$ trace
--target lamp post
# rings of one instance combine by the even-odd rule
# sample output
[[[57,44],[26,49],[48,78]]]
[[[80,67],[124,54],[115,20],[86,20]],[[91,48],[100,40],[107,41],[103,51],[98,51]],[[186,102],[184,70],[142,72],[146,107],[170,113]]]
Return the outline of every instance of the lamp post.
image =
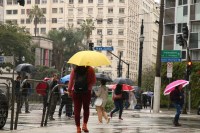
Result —
[[[141,85],[142,75],[142,63],[143,49],[143,44],[144,40],[143,31],[144,27],[143,24],[143,20],[142,18],[141,32],[139,40],[140,41],[139,56],[139,61],[138,76],[138,86],[139,90],[141,89]],[[141,103],[141,91],[140,90],[139,96],[139,98],[137,104],[140,109],[142,108]]]
[[[26,57],[22,56],[22,63],[26,62],[25,61],[25,58]]]

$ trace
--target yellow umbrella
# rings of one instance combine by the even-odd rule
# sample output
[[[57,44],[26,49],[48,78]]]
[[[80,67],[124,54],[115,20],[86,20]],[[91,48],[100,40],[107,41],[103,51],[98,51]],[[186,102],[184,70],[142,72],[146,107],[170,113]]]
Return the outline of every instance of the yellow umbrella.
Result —
[[[110,65],[110,62],[107,57],[103,54],[99,52],[93,51],[81,51],[79,52],[78,52],[71,57],[67,63],[74,64],[78,66],[95,66]]]

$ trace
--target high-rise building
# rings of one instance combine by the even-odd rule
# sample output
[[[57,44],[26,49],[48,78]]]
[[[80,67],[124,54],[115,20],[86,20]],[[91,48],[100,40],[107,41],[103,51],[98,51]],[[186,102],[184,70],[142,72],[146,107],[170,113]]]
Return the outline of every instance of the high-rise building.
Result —
[[[3,23],[3,20],[4,16],[3,18],[4,14],[3,5],[3,0],[0,0],[0,24]]]
[[[187,52],[186,48],[179,45],[177,39],[177,35],[182,34],[182,28],[186,26],[188,26],[189,32],[188,47],[189,45],[191,59],[194,60],[200,60],[200,40],[198,39],[200,34],[200,8],[199,10],[200,4],[200,0],[165,0],[164,8],[165,8],[164,22],[163,45],[163,50],[182,50],[182,58],[183,60],[187,59]]]
[[[123,61],[129,64],[129,77],[134,80],[138,79],[137,78],[138,66],[138,54],[139,32],[139,28],[138,24],[139,20],[139,0],[75,0],[25,0],[25,6],[19,6],[16,0],[5,0],[5,11],[4,22],[11,21],[20,25],[21,26],[25,26],[30,33],[34,35],[34,24],[28,19],[28,15],[33,6],[36,4],[42,9],[45,16],[42,21],[37,27],[37,35],[44,36],[52,29],[57,29],[68,28],[68,24],[72,24],[76,27],[80,26],[82,20],[91,19],[95,22],[95,29],[92,34],[90,38],[91,41],[94,42],[94,46],[113,46],[114,50],[111,52],[115,55],[119,57],[119,53],[121,52]],[[103,71],[111,76],[111,77],[116,78],[117,74],[118,63],[119,59],[114,56],[110,53],[106,51],[101,51],[111,60],[112,64],[108,67],[102,67],[98,68],[99,71]],[[119,76],[126,77],[128,74],[128,65],[124,63],[121,63],[122,73],[123,74]]]

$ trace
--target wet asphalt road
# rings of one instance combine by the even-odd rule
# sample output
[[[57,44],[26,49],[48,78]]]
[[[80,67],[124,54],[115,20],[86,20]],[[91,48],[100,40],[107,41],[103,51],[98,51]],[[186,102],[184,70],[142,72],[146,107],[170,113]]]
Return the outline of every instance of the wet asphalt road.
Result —
[[[91,133],[147,133],[200,133],[200,116],[193,114],[189,115],[185,114],[187,115],[182,114],[181,116],[180,123],[183,125],[180,127],[174,127],[172,124],[172,120],[174,116],[174,111],[164,111],[158,114],[154,114],[149,112],[149,110],[134,111],[126,110],[125,110],[123,114],[123,119],[125,120],[118,120],[117,114],[112,118],[109,124],[103,123],[105,124],[98,124],[97,116],[96,113],[95,109],[91,109],[91,113],[90,118],[88,123],[88,127]],[[55,121],[49,121],[47,127],[40,127],[41,116],[42,112],[41,110],[32,110],[30,114],[26,114],[24,113],[20,114],[18,127],[17,130],[10,131],[9,128],[10,127],[9,122],[9,118],[6,125],[3,130],[0,130],[0,133],[56,133],[76,133],[76,128],[74,125],[74,119],[69,119],[63,115],[62,115],[61,119],[57,117],[57,111],[55,114]]]

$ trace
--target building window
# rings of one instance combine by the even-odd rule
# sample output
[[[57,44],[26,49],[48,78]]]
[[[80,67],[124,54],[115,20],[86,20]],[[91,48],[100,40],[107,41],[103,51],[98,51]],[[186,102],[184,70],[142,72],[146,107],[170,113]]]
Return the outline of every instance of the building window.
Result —
[[[73,15],[73,9],[68,9],[68,13],[69,17],[71,15]]]
[[[107,45],[110,46],[112,46],[112,40],[110,39],[107,40]]]
[[[18,14],[18,10],[13,10],[13,14]]]
[[[52,23],[57,23],[57,18],[52,18]]]
[[[108,18],[107,20],[107,24],[113,24],[113,18]]]
[[[58,0],[53,0],[53,3],[58,3]]]
[[[113,34],[113,30],[112,29],[108,29],[107,31],[107,35],[112,35]]]
[[[178,3],[178,5],[183,5],[187,4],[187,0],[179,0]]]
[[[125,0],[119,0],[120,3],[125,3]]]
[[[119,24],[124,24],[124,19],[123,18],[119,18]]]
[[[72,25],[73,23],[73,19],[68,19],[68,24]]]
[[[83,3],[83,0],[78,0],[78,3],[81,4]]]
[[[64,3],[64,0],[60,0],[60,3]]]
[[[97,24],[102,24],[103,23],[103,19],[97,19]]]
[[[97,35],[102,35],[102,29],[97,29]]]
[[[41,18],[40,24],[41,23],[42,24],[46,24],[46,18]]]
[[[113,8],[108,8],[108,13],[112,14],[113,12]]]
[[[200,3],[200,0],[193,0],[192,4],[193,3]]]
[[[83,20],[82,19],[78,19],[77,22],[78,26],[80,24],[82,24]]]
[[[41,32],[40,30],[41,34],[46,34],[46,28],[41,28]]]
[[[74,0],[69,0],[69,4],[73,4],[74,2]]]
[[[120,14],[124,14],[125,13],[125,9],[123,8],[119,8],[119,12]]]
[[[7,0],[7,5],[12,5],[12,0]]]
[[[83,8],[78,8],[78,15],[82,15],[83,13]]]
[[[103,8],[98,8],[98,14],[102,15],[103,13]]]
[[[25,22],[25,20],[23,19],[21,19],[21,24],[24,24]]]
[[[31,0],[27,0],[27,4],[31,4]]]
[[[182,33],[182,28],[188,25],[186,24],[188,23],[179,23],[178,26],[178,30],[177,31],[178,33]]]
[[[88,14],[93,14],[93,8],[88,8]]]
[[[109,3],[112,3],[114,1],[112,0],[108,0]]]
[[[123,29],[119,29],[118,31],[118,35],[124,35],[124,30]]]
[[[41,8],[43,14],[46,14],[46,8]]]
[[[52,8],[52,13],[57,13],[57,8]]]
[[[98,0],[98,3],[103,3],[103,0]]]
[[[26,24],[30,24],[30,19],[26,19]]]
[[[59,8],[59,13],[63,13],[63,8]]]
[[[100,46],[102,46],[102,40],[100,39],[97,40],[97,45]]]
[[[124,46],[124,40],[118,40],[118,46]]]
[[[35,4],[40,4],[40,0],[35,0]]]
[[[13,14],[12,13],[12,10],[6,10],[6,14],[9,15]]]
[[[46,4],[47,2],[47,0],[42,0],[42,4]]]
[[[88,3],[93,3],[93,0],[88,0]]]
[[[184,6],[183,9],[183,16],[186,16],[188,13],[188,6]]]

